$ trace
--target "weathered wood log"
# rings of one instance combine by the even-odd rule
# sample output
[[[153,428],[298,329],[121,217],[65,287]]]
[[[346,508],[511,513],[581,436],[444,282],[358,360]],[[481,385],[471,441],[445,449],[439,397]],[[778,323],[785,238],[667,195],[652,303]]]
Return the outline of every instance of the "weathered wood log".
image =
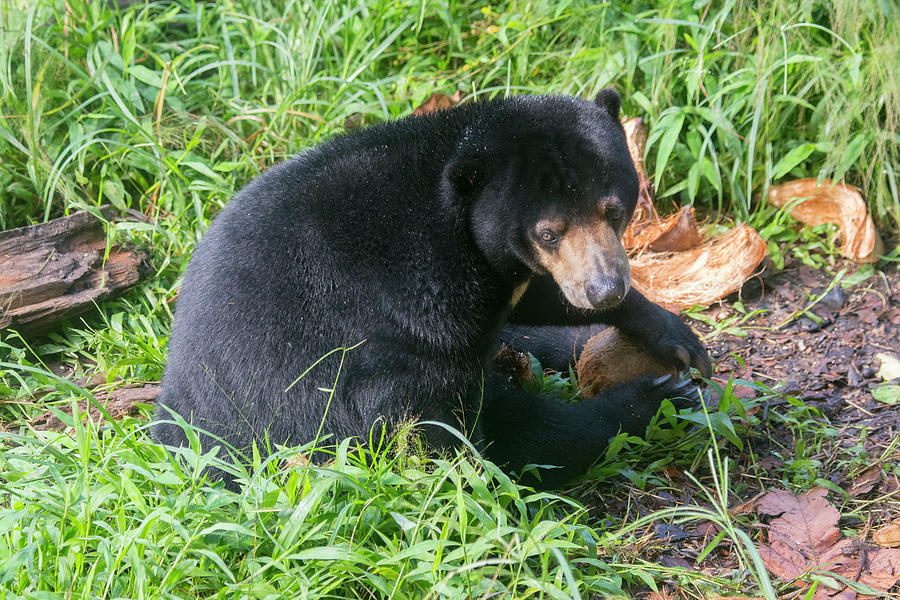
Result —
[[[139,403],[153,404],[161,392],[161,386],[156,383],[148,383],[143,385],[118,389],[110,391],[94,392],[94,398],[97,404],[102,405],[114,420],[119,420],[127,416],[134,416],[140,413]],[[64,431],[68,426],[50,410],[31,420],[31,424],[35,429],[42,430]],[[103,424],[104,417],[95,404],[85,400],[79,400],[79,408],[83,421],[89,416],[95,424]],[[62,412],[72,415],[72,404],[59,407]]]
[[[102,222],[87,211],[80,211],[71,215],[40,224],[0,232],[0,329],[12,328],[26,335],[45,332],[65,318],[85,312],[97,302],[123,290],[138,282],[144,272],[145,256],[139,252],[114,245],[108,249]]]

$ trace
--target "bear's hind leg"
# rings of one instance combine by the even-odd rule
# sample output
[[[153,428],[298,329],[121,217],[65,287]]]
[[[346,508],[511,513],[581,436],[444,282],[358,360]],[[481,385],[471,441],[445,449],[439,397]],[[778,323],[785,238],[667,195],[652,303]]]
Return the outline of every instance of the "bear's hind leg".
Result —
[[[519,471],[526,465],[552,465],[558,468],[540,468],[538,482],[541,487],[557,487],[586,471],[608,445],[608,441],[620,431],[642,436],[664,399],[691,396],[697,393],[688,380],[680,381],[667,376],[657,378],[645,375],[573,404],[566,404],[509,386],[495,379],[489,392],[483,417],[486,453],[490,459],[510,470]]]

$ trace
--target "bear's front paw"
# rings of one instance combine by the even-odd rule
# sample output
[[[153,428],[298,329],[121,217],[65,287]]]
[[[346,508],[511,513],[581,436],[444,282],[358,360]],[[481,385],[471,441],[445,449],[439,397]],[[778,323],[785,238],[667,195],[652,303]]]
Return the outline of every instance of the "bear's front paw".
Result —
[[[643,395],[649,405],[658,407],[664,399],[670,400],[678,409],[696,406],[701,400],[701,394],[699,388],[689,379],[680,379],[667,374],[644,382],[645,388]]]
[[[668,399],[678,408],[694,406],[700,402],[700,391],[689,379],[680,379],[671,375],[657,377],[650,375],[643,375],[630,381],[606,390],[594,398],[599,416],[606,422],[612,422],[616,428],[634,435],[642,435],[647,426],[657,412],[663,400]]]
[[[680,370],[685,370],[692,367],[698,369],[703,377],[710,377],[712,372],[711,362],[708,353],[696,334],[675,315],[668,313],[667,321],[662,327],[658,337],[650,344],[648,349],[655,358],[665,365],[671,365]]]

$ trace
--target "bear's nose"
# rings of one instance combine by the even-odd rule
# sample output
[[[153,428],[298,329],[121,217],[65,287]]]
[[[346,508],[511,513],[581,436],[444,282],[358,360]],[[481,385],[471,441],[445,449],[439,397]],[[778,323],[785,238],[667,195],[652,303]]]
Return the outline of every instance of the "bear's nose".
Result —
[[[600,310],[612,308],[621,303],[624,298],[626,291],[624,280],[620,278],[615,278],[603,277],[588,282],[585,286],[585,290],[586,296],[590,304],[596,309]]]

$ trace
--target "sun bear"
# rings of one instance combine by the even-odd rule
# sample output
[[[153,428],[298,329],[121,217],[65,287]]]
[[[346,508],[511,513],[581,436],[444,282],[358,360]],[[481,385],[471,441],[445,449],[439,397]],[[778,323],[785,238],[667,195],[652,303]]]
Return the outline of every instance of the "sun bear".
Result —
[[[337,137],[268,170],[241,190],[217,216],[191,258],[178,299],[154,434],[159,443],[186,445],[184,430],[172,421],[171,410],[210,435],[202,437],[206,449],[226,442],[244,453],[254,444],[303,444],[330,433],[332,443],[353,435],[365,441],[374,423],[413,419],[446,423],[463,432],[488,458],[514,472],[529,464],[557,466],[538,471],[541,485],[557,486],[586,470],[618,431],[642,434],[664,398],[686,395],[688,381],[644,376],[571,405],[522,390],[493,374],[488,366],[505,327],[614,325],[646,346],[664,364],[710,372],[705,349],[687,325],[630,288],[629,263],[620,239],[636,204],[638,181],[619,120],[620,96],[606,88],[592,101],[560,96],[522,96],[467,104],[445,111],[405,118]],[[427,443],[438,450],[459,444],[444,427],[422,426]]]

